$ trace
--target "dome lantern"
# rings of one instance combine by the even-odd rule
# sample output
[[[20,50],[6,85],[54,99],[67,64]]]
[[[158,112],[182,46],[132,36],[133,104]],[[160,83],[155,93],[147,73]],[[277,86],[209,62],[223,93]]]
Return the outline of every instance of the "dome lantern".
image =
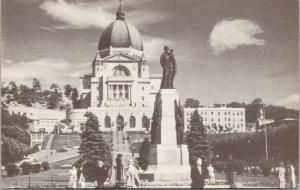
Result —
[[[133,52],[137,50],[141,57],[143,50],[143,43],[140,35],[137,29],[132,25],[126,21],[125,20],[125,15],[122,10],[122,5],[120,0],[120,5],[118,10],[116,13],[116,20],[107,26],[104,30],[100,38],[98,45],[98,49],[100,52],[102,57],[105,56],[109,55],[111,53],[102,53],[105,52],[111,52],[112,49],[128,48],[128,49],[124,51],[131,51]],[[128,50],[132,49],[134,50]]]

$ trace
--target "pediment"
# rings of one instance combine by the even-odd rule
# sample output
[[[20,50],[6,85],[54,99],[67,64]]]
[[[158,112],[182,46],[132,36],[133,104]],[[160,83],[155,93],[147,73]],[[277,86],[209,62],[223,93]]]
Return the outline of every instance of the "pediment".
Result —
[[[103,59],[102,61],[109,61],[107,62],[113,61],[111,62],[118,61],[128,61],[132,62],[132,61],[136,62],[134,61],[138,61],[140,60],[136,58],[129,55],[127,55],[120,53],[116,53],[118,54],[114,54]]]

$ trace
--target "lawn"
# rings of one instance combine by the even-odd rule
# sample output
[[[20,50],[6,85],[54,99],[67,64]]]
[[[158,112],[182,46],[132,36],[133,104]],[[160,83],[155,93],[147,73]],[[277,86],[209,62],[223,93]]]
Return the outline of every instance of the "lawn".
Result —
[[[47,187],[66,187],[68,183],[69,179],[68,169],[51,169],[47,171],[42,171],[39,173],[28,175],[20,175],[13,177],[2,177],[1,187],[29,187],[29,180],[30,182],[30,187],[32,188]]]
[[[61,169],[53,167],[47,171],[42,171],[38,174],[26,175],[20,175],[13,177],[6,177],[2,178],[2,187],[29,187],[29,175],[30,177],[30,188],[49,187],[67,187],[69,179],[69,172],[68,174],[69,169]],[[246,187],[277,187],[278,184],[276,176],[272,176],[266,177],[260,175],[256,176],[234,175],[234,181],[242,183]],[[223,180],[227,179],[224,173],[216,173],[216,180]],[[152,183],[159,183],[157,182],[150,183],[143,187],[151,186]],[[190,186],[189,184],[185,184],[186,185]],[[222,188],[221,186],[218,187]]]

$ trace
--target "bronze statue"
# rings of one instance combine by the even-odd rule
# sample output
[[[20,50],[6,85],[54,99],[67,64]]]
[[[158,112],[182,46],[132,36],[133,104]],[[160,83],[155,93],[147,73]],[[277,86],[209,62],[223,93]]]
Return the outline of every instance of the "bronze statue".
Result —
[[[177,103],[176,99],[174,102],[175,104],[175,113],[176,129],[176,134],[177,144],[184,144],[184,118],[183,113],[181,109],[180,103]]]
[[[160,88],[163,89],[174,89],[174,84],[173,86],[174,78],[175,76],[177,71],[176,68],[176,63],[173,51],[172,48],[169,52],[169,47],[165,46],[164,49],[164,53],[161,55],[160,60],[161,65],[163,69],[163,77],[162,79]]]
[[[161,98],[159,93],[158,95],[157,93],[154,107],[153,118],[152,116],[151,133],[151,144],[161,144],[161,123],[162,111]]]

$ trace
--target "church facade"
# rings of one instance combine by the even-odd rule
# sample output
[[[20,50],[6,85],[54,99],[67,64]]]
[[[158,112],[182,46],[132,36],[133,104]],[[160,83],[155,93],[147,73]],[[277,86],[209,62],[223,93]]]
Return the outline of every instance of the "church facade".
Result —
[[[83,75],[80,79],[81,105],[80,109],[73,109],[68,113],[75,131],[82,131],[86,120],[84,114],[88,111],[93,113],[98,117],[100,130],[105,131],[145,131],[150,130],[150,121],[153,113],[155,97],[160,87],[161,79],[161,75],[150,75],[150,65],[147,61],[143,49],[143,43],[140,35],[136,28],[130,24],[125,20],[125,16],[120,7],[116,14],[116,20],[107,26],[104,30],[100,38],[98,45],[98,51],[92,63],[92,73]]]

